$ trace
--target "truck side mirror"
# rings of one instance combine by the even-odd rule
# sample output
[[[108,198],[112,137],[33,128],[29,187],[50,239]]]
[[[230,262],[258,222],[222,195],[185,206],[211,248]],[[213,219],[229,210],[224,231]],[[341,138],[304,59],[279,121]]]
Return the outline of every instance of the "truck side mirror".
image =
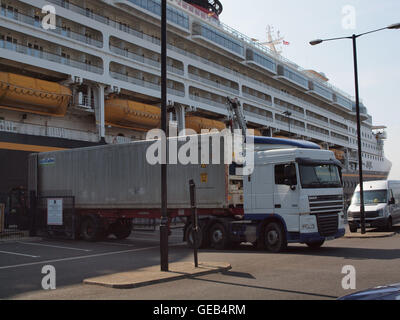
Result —
[[[395,198],[391,198],[389,201],[389,205],[393,205],[396,204]]]

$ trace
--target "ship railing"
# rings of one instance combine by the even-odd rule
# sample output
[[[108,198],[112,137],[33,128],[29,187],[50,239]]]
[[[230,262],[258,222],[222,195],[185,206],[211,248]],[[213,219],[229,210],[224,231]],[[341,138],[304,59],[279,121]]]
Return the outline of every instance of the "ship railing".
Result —
[[[110,45],[110,50],[115,53],[119,55],[124,56],[133,60],[140,62],[144,64],[150,65],[159,69],[161,68],[161,64],[159,61],[148,58],[126,50],[120,48],[112,45]],[[184,74],[184,71],[171,65],[167,65],[167,70],[177,74],[182,75]]]
[[[75,60],[73,59],[64,57],[53,53],[42,50],[35,49],[21,44],[18,44],[3,40],[0,40],[0,48],[3,48],[9,50],[27,55],[38,58],[76,68],[83,70],[100,74],[103,74],[103,69],[100,67],[88,64],[84,62]]]
[[[190,93],[190,98],[195,101],[197,101],[206,104],[211,105],[221,108],[223,108],[225,111],[227,107],[228,106],[224,103],[213,100],[198,96],[191,94]]]
[[[270,101],[257,97],[246,92],[242,92],[243,97],[245,97],[252,100],[257,102],[263,105],[270,106],[272,106],[272,101]]]
[[[206,79],[197,75],[196,75],[189,73],[189,78],[190,78],[197,81],[205,83],[212,86],[223,90],[228,91],[235,94],[239,94],[239,89],[236,89],[225,85],[212,80]]]
[[[161,87],[160,86],[159,84],[134,77],[127,75],[125,75],[115,71],[110,71],[110,75],[115,79],[125,82],[127,82],[140,86],[154,90],[159,91]],[[167,92],[174,95],[184,97],[185,95],[184,91],[179,90],[174,88],[168,87]]]
[[[56,29],[47,29],[50,31],[58,34],[87,44],[96,46],[97,47],[102,48],[103,44],[102,41],[97,40],[82,34],[77,33],[73,31],[63,29],[59,24]],[[40,20],[34,18],[34,17],[26,15],[22,13],[18,12],[12,12],[6,9],[2,8],[0,10],[0,14],[6,17],[20,22],[25,23],[43,30]]]

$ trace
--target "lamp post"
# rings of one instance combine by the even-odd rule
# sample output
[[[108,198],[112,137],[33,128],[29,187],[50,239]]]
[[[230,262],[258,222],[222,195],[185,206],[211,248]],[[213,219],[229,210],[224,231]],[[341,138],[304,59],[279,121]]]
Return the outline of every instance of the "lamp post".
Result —
[[[292,114],[290,111],[286,111],[281,114],[285,115],[288,119],[288,123],[289,137],[290,139],[291,133],[291,118],[290,118]]]
[[[162,156],[161,173],[161,211],[160,234],[160,259],[161,271],[165,272],[169,271],[168,256],[168,227],[167,204],[167,174],[168,140],[166,140],[163,147],[165,156]],[[168,139],[167,126],[167,0],[162,0],[161,3],[161,130]]]
[[[400,23],[396,23],[398,24],[393,24],[387,27],[378,29],[360,34],[354,34],[348,37],[342,37],[326,39],[319,39],[311,41],[310,42],[311,45],[317,45],[323,42],[338,40],[347,39],[351,39],[353,44],[354,73],[355,79],[356,109],[357,127],[358,149],[359,174],[360,192],[360,209],[361,231],[362,235],[366,233],[365,222],[365,211],[364,198],[363,177],[362,154],[361,127],[360,107],[359,88],[358,72],[357,53],[357,46],[356,39],[364,35],[377,32],[382,30],[389,29],[400,29]]]

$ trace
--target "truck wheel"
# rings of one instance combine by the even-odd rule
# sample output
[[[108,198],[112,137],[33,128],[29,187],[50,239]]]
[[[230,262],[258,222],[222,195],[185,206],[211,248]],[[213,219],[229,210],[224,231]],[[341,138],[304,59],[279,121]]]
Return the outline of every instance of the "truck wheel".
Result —
[[[354,227],[350,226],[349,227],[351,233],[356,233],[358,229],[356,228],[358,227]]]
[[[83,221],[81,225],[81,234],[84,240],[94,242],[92,241],[96,241],[100,239],[104,236],[104,231],[101,225],[101,221],[99,217],[95,216],[87,216]]]
[[[116,237],[117,239],[122,240],[127,238],[130,236],[132,229],[132,223],[129,221],[118,221],[113,225],[112,232]]]
[[[264,229],[263,235],[263,239],[262,239],[266,249],[271,252],[274,253],[278,253],[285,250],[287,246],[287,242],[283,226],[280,223],[272,222],[266,225]]]
[[[186,229],[185,233],[185,237],[187,245],[187,247],[192,248],[194,248],[194,236],[193,225],[191,224],[189,224]],[[202,229],[199,225],[198,230],[199,228],[197,235],[197,249],[201,248],[203,244],[203,234]]]
[[[306,243],[307,246],[312,249],[318,249],[324,244],[325,240],[320,240],[322,241],[310,242]]]
[[[229,236],[223,224],[219,223],[215,223],[210,229],[209,233],[209,237],[211,246],[212,247],[218,250],[222,250],[228,247],[230,241],[229,240]]]

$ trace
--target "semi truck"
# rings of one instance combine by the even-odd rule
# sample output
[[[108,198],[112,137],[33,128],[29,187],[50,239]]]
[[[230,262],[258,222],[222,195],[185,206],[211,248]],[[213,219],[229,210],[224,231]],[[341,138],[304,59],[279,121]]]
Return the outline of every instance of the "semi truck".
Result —
[[[343,193],[340,162],[336,160],[333,152],[326,150],[311,142],[264,137],[254,137],[254,168],[250,175],[240,176],[232,168],[235,164],[221,162],[201,163],[200,155],[209,154],[211,160],[212,147],[198,152],[199,162],[186,164],[168,164],[168,220],[179,217],[185,221],[183,240],[191,247],[195,243],[200,247],[210,247],[222,249],[244,242],[249,242],[273,252],[279,252],[285,249],[289,243],[304,243],[313,248],[319,248],[325,241],[341,237],[345,232],[343,205]],[[85,240],[94,241],[113,234],[120,239],[128,237],[132,229],[132,218],[160,219],[161,212],[160,164],[149,163],[147,153],[156,140],[144,140],[125,144],[100,146],[78,149],[32,154],[29,159],[29,197],[53,199],[63,195],[74,198],[74,224],[77,234]],[[199,219],[195,242],[192,219],[189,184],[190,179],[196,183],[196,208]],[[186,142],[185,138],[174,138],[179,150]],[[220,155],[225,155],[225,144],[219,143]]]

